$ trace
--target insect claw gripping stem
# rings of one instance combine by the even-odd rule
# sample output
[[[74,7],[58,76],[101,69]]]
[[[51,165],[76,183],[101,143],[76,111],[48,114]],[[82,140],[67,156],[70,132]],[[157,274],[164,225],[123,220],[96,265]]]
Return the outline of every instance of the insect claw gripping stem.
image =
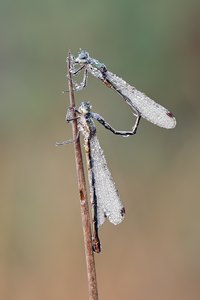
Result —
[[[79,118],[79,116],[72,117],[72,112],[78,112],[78,110],[74,107],[69,107],[67,110],[66,116],[65,117],[65,121],[69,123],[70,122]]]

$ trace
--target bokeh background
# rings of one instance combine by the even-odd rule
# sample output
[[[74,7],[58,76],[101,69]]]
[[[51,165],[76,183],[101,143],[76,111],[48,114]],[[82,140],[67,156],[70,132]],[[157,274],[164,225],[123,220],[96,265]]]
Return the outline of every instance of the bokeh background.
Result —
[[[88,50],[92,56],[105,63],[110,70],[128,81],[174,113],[177,119],[177,127],[172,130],[165,130],[143,120],[136,136],[125,139],[114,135],[98,125],[98,135],[117,186],[126,209],[126,220],[117,227],[107,223],[100,230],[103,249],[102,254],[96,256],[97,275],[100,299],[175,300],[200,299],[200,159],[199,125],[200,121],[199,79],[200,75],[200,18],[198,1],[191,0],[147,1],[143,0],[61,1],[20,1],[0,0],[0,63],[0,133],[1,137],[0,192],[0,300],[88,299],[87,284],[80,211],[72,144],[56,149],[55,142],[71,138],[71,127],[65,123],[64,118],[69,99],[67,94],[60,93],[66,88],[66,58],[69,47],[75,55],[80,48]],[[88,88],[76,95],[77,105],[83,99],[91,100],[94,111],[98,112],[117,129],[130,129],[134,121],[130,109],[118,95],[90,75]]]

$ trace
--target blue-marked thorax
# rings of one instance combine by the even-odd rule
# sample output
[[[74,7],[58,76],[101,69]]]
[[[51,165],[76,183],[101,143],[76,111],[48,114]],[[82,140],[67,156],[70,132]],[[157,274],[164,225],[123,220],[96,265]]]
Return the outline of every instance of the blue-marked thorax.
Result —
[[[104,66],[106,65],[102,63],[95,59],[92,59],[91,61],[91,65],[96,68],[102,72],[106,72],[107,70],[106,66]]]

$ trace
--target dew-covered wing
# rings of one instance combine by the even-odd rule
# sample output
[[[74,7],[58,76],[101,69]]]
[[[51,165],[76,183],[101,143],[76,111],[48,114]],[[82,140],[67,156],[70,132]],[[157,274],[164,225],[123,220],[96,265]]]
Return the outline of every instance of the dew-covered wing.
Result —
[[[139,91],[121,78],[114,74],[108,71],[106,74],[107,74],[107,78],[111,83],[114,88],[125,100],[131,107],[136,109],[141,115],[144,118],[156,125],[164,128],[169,129],[174,128],[176,125],[176,120],[172,113],[168,110],[162,106],[151,99],[143,93]]]
[[[96,194],[97,200],[97,211],[98,227],[100,227],[104,222],[107,217],[110,222],[116,225],[120,223],[124,218],[125,210],[121,201],[110,172],[108,169],[106,161],[104,156],[103,151],[95,134],[90,141],[92,165],[92,170],[94,177],[94,182],[93,182]]]

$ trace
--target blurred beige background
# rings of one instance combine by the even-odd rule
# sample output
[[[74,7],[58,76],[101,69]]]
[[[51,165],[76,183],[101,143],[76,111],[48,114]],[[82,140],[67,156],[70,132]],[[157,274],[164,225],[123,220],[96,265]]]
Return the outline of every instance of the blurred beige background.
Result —
[[[198,1],[191,0],[161,1],[144,1],[118,0],[102,1],[20,1],[0,0],[0,36],[1,41],[0,54],[0,113],[1,157],[0,179],[1,185],[0,208],[0,299],[5,300],[88,299],[82,230],[73,149],[72,145],[56,148],[55,142],[71,138],[71,128],[64,120],[69,95],[60,93],[66,88],[66,66],[65,59],[69,48],[76,55],[80,47],[89,51],[92,56],[105,63],[110,70],[128,81],[174,113],[177,119],[177,127],[173,130],[165,130],[143,120],[136,136],[126,139],[116,136],[97,125],[98,135],[114,179],[126,209],[126,220],[117,227],[107,223],[100,230],[103,252],[96,257],[99,292],[100,299],[109,300],[133,299],[142,300],[200,300],[200,179],[200,144],[199,135],[200,113],[199,85],[200,71],[200,19]],[[76,95],[77,105],[83,99],[91,100],[94,110],[100,114],[117,129],[130,129],[133,123],[131,111],[118,95],[90,76],[88,88]]]

